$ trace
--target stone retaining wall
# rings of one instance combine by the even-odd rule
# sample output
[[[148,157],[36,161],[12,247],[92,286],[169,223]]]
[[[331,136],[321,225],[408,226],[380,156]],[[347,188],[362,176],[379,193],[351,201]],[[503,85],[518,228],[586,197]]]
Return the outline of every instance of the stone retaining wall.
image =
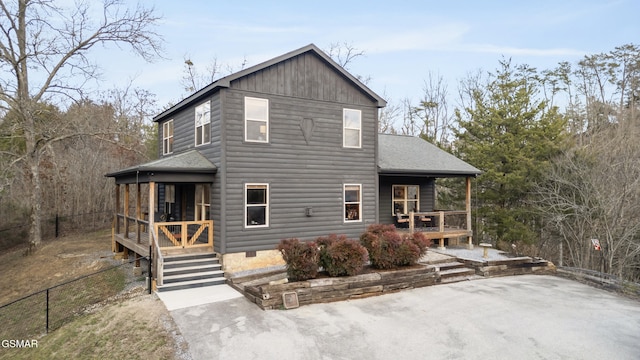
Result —
[[[540,259],[533,259],[529,257],[516,257],[518,258],[513,258],[498,260],[477,260],[458,258],[457,260],[465,264],[465,266],[475,269],[477,275],[485,277],[491,277],[515,275],[530,274],[534,273],[538,274],[547,273],[555,273],[556,269],[555,265],[548,261]]]
[[[404,289],[418,288],[435,284],[437,275],[435,267],[426,265],[417,265],[409,268],[390,271],[378,271],[348,277],[326,278],[313,279],[305,281],[269,285],[269,284],[245,286],[243,292],[247,298],[263,309],[280,309],[284,308],[283,294],[295,292],[300,305],[337,301],[367,297],[398,291]]]

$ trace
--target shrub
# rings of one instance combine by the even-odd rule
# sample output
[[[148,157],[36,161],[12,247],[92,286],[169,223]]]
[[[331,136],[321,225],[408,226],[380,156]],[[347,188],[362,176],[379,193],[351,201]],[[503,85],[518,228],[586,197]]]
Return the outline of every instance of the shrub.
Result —
[[[319,253],[315,242],[301,242],[295,238],[281,240],[277,247],[277,248],[281,253],[286,264],[288,278],[293,281],[301,281],[316,278],[318,271]]]
[[[406,234],[401,234],[396,231],[394,225],[381,225],[377,224],[369,227],[366,232],[361,235],[360,240],[363,246],[367,249],[372,266],[379,269],[388,269],[415,264],[426,252],[430,242],[422,233]]]
[[[322,237],[318,237],[315,241],[318,246],[319,252],[319,266],[325,269],[330,265],[331,260],[328,256],[327,251],[328,247],[338,240],[345,240],[348,238],[344,235],[339,236],[335,234],[332,234],[327,236]]]
[[[363,268],[368,259],[368,254],[366,249],[356,240],[351,240],[344,237],[337,239],[327,246],[324,252],[324,267],[328,274],[333,277],[338,276],[350,276],[357,275]]]

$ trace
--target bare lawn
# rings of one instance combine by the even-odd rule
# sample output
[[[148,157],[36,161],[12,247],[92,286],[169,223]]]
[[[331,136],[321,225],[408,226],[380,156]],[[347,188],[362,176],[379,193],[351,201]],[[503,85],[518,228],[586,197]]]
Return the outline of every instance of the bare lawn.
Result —
[[[187,347],[164,304],[153,294],[148,294],[143,277],[135,279],[131,274],[131,267],[124,266],[128,281],[124,292],[93,307],[85,314],[49,334],[36,336],[38,348],[0,348],[0,359],[96,358],[125,359],[190,359]],[[68,236],[45,242],[31,255],[25,256],[23,249],[12,249],[0,255],[0,270],[6,276],[0,277],[0,306],[30,294],[102,269],[122,263],[112,258],[110,232],[102,231],[94,233]]]

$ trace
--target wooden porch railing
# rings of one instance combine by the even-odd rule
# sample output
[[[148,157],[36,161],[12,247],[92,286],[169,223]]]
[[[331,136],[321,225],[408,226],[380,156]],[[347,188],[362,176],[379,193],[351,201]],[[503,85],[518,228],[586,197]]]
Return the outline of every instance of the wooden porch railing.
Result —
[[[152,239],[152,243],[151,245],[152,249],[151,258],[152,256],[153,274],[156,280],[156,286],[160,286],[163,285],[163,276],[164,258],[160,249],[158,242],[157,231],[156,229],[152,229],[151,233]]]
[[[154,230],[158,238],[159,247],[163,249],[195,247],[209,247],[213,250],[213,220],[205,220],[201,221],[194,221],[160,222],[154,223]]]
[[[465,230],[470,229],[470,224],[467,224],[466,218],[468,213],[465,211],[452,210],[452,211],[417,212],[410,212],[409,217],[409,228],[412,233],[416,228],[416,218],[428,219],[425,224],[425,220],[422,221],[422,229],[427,231],[444,232],[447,230],[459,230],[461,229]]]
[[[415,231],[421,231],[429,238],[439,240],[439,248],[444,250],[444,238],[450,238],[467,237],[467,248],[473,249],[472,238],[472,232],[470,220],[470,211],[455,211],[413,212],[409,213],[409,230],[412,234]],[[416,229],[416,218],[422,223],[419,229]]]

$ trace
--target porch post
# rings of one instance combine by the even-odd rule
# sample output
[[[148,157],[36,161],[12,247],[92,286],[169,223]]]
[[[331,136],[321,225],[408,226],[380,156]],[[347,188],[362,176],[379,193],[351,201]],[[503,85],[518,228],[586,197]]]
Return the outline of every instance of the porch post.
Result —
[[[149,245],[152,246],[153,244],[153,232],[155,232],[154,219],[155,211],[155,182],[151,181],[149,183],[149,208],[148,225],[149,241]]]
[[[141,233],[140,224],[139,220],[141,219],[141,184],[137,182],[136,197],[136,237],[137,243],[140,243],[141,237]]]
[[[466,177],[466,217],[467,231],[472,232],[471,219],[471,177]],[[473,249],[474,247],[472,240],[472,233],[468,237],[467,249]]]
[[[116,184],[115,193],[115,199],[116,219],[116,234],[120,234],[120,223],[118,215],[118,213],[121,209],[120,192],[120,184]]]
[[[129,184],[125,184],[124,205],[124,237],[128,239],[129,237],[129,223],[128,219],[129,215],[129,201],[130,189]]]
[[[445,250],[444,239],[444,230],[445,222],[444,215],[444,211],[439,211],[439,230],[438,230],[441,235],[441,237],[439,240],[439,244],[438,249],[441,250]]]

